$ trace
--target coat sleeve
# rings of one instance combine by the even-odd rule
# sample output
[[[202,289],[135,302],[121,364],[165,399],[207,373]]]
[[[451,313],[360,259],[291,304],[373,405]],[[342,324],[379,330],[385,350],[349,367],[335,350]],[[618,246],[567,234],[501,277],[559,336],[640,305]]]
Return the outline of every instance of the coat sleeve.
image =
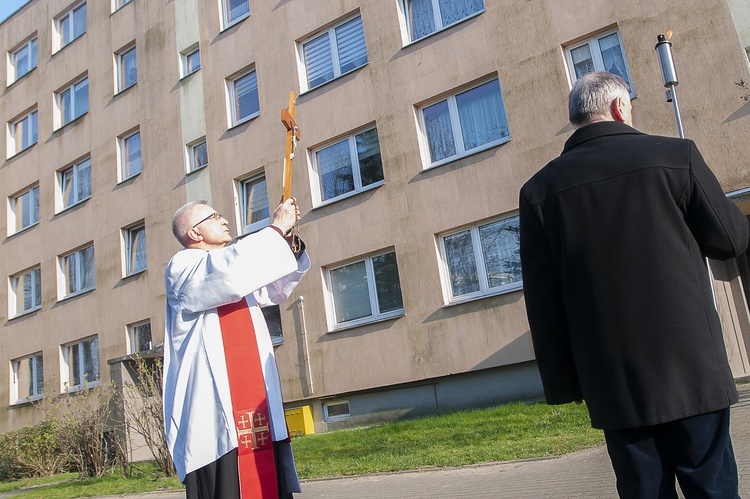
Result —
[[[245,296],[298,271],[298,264],[287,242],[272,229],[267,228],[257,233],[250,235],[227,247],[207,252],[182,271],[176,282],[176,296],[185,311],[196,313],[237,301]]]
[[[524,296],[534,349],[547,403],[552,404],[561,404],[583,399],[571,347],[569,330],[563,303],[559,268],[555,264],[549,244],[539,214],[535,213],[525,198],[522,191],[519,203],[520,233],[520,252],[522,267]]]
[[[748,220],[732,202],[727,199],[718,181],[706,164],[694,142],[690,141],[690,178],[688,186],[686,209],[686,221],[704,256],[719,260],[724,260],[739,256],[747,249],[749,233]]]

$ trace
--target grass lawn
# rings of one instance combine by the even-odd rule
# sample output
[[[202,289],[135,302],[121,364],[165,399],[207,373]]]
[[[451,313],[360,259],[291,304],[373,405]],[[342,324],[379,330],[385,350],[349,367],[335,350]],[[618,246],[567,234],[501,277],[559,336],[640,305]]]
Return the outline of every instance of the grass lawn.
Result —
[[[494,408],[466,411],[439,416],[294,438],[293,445],[297,465],[301,479],[354,475],[367,473],[410,470],[431,467],[450,467],[480,463],[560,455],[603,443],[602,431],[591,429],[586,408],[582,405],[548,406],[542,403],[529,404],[513,403]],[[80,480],[73,473],[40,479],[28,479],[0,485],[0,493],[52,483],[58,483],[17,494],[14,498],[62,499],[145,492],[168,489],[178,490],[183,487],[176,478],[158,477],[151,463],[136,464],[132,477],[125,477],[121,470],[102,477]]]

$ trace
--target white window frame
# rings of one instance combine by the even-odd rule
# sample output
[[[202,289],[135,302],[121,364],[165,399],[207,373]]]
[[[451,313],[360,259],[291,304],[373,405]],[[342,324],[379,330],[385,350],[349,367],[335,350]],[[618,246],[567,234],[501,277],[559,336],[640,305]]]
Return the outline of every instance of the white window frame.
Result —
[[[246,186],[261,179],[266,183],[266,195],[268,204],[268,185],[265,171],[260,171],[237,180],[236,183],[236,199],[235,204],[239,211],[237,218],[238,224],[238,233],[245,234],[255,232],[270,225],[271,208],[269,204],[267,207],[269,216],[252,223],[246,224],[245,220],[247,197],[245,191]]]
[[[12,360],[11,363],[11,376],[10,399],[10,404],[13,405],[21,404],[42,399],[44,395],[43,353],[41,351],[36,353]],[[31,377],[29,381],[30,387],[33,387],[33,394],[26,397],[20,397],[19,390],[20,381],[19,376],[21,364],[31,359],[33,367]],[[42,365],[42,390],[40,391],[36,388],[39,383],[37,371],[40,360]]]
[[[74,392],[95,387],[101,385],[101,361],[98,335],[93,336],[69,343],[61,346],[60,353],[61,363],[60,361],[61,375],[61,392]],[[91,381],[83,380],[86,376],[84,369],[85,362],[83,345],[87,342],[96,341],[97,355],[99,362],[97,369],[97,378]],[[72,385],[70,377],[71,361],[70,357],[74,346],[78,345],[78,362],[81,370],[78,374],[83,381],[80,385]]]
[[[478,153],[501,145],[511,140],[510,127],[508,123],[508,115],[503,96],[502,87],[497,76],[460,88],[452,92],[430,100],[418,106],[417,111],[420,145],[423,161],[423,171],[444,165]],[[473,148],[466,150],[463,142],[458,107],[456,100],[457,96],[494,81],[498,83],[499,95],[506,124],[507,135]],[[424,113],[425,109],[443,101],[447,101],[456,151],[454,155],[432,162]]]
[[[89,112],[90,108],[90,88],[87,74],[79,78],[69,85],[61,89],[55,93],[55,109],[56,131],[75,121]],[[87,106],[86,110],[79,113],[76,107],[76,89],[85,82],[87,89]],[[62,107],[63,97],[66,92],[70,92],[70,105],[72,109],[70,120],[66,122]]]
[[[180,57],[181,73],[183,79],[200,70],[202,66],[201,59],[201,53],[199,45],[195,44],[184,51],[180,53]],[[190,58],[195,55],[199,56],[198,57],[198,67],[190,70]]]
[[[41,309],[42,296],[41,295],[41,268],[39,264],[33,267],[10,276],[9,281],[9,292],[8,296],[9,314],[9,318],[16,318],[33,312]],[[19,295],[19,285],[22,285],[21,280],[29,275],[32,281],[31,291],[32,305],[30,308],[19,311],[18,303],[25,303],[25,298],[23,289],[20,290],[20,298]],[[37,286],[40,288],[38,297],[37,294]]]
[[[570,45],[564,46],[565,58],[569,82],[571,87],[578,79],[575,72],[575,68],[572,57],[572,51],[585,45],[589,45],[595,71],[604,70],[604,64],[598,40],[613,34],[617,35],[618,41],[623,55],[623,59],[627,76],[626,80],[630,86],[630,97],[635,98],[636,94],[631,72],[629,66],[621,33],[618,28],[615,28],[593,34],[585,39]]]
[[[94,243],[89,243],[74,250],[61,255],[57,258],[58,284],[58,300],[60,301],[92,291],[96,288],[96,256],[95,251],[92,261],[92,285],[84,288],[82,282],[82,252],[90,247],[94,251]],[[68,294],[69,283],[65,264],[67,258],[75,258],[76,270],[76,289],[71,290]]]
[[[209,161],[206,137],[205,136],[196,141],[187,145],[187,173],[189,174],[208,167],[209,165]],[[200,146],[204,146],[206,149],[206,158],[207,162],[203,165],[197,164],[197,158],[196,151]]]
[[[237,24],[250,16],[249,0],[244,0],[247,5],[247,12],[234,19],[230,20],[229,17],[229,5],[228,0],[220,0],[220,6],[222,25],[223,26],[222,30],[225,30]]]
[[[57,171],[57,177],[56,188],[57,194],[56,199],[56,213],[62,212],[86,201],[92,196],[92,179],[93,171],[91,163],[91,157],[87,156]],[[78,198],[79,185],[82,181],[80,178],[80,171],[84,166],[88,166],[89,174],[89,193],[87,197]],[[71,185],[71,190],[74,194],[72,203],[66,206],[65,191],[65,176],[70,171],[72,176]]]
[[[300,86],[301,92],[307,92],[325,85],[345,75],[355,71],[365,66],[369,63],[369,54],[367,53],[366,40],[364,40],[367,59],[362,65],[355,67],[344,72],[341,71],[341,65],[339,57],[339,48],[337,42],[335,29],[357,18],[361,18],[361,13],[356,13],[322,31],[319,31],[299,42],[297,47],[298,57],[298,72],[300,75]],[[334,74],[331,79],[312,87],[309,86],[307,68],[305,61],[305,45],[323,36],[327,36],[329,41],[329,50]],[[364,25],[362,22],[363,37],[364,39]]]
[[[8,199],[8,224],[7,224],[9,236],[19,233],[37,225],[39,223],[40,207],[39,183],[35,183],[11,196]],[[16,208],[18,203],[18,199],[22,198],[28,194],[30,198],[30,203],[34,198],[34,191],[36,191],[37,206],[36,209],[37,218],[33,220],[27,225],[19,227],[16,223]],[[32,220],[34,211],[32,207]]]
[[[35,32],[31,37],[14,48],[8,51],[8,74],[7,85],[9,86],[38,67],[38,38]],[[29,63],[29,67],[27,71],[22,74],[18,74],[18,69],[17,64],[19,56],[24,51],[28,51]],[[35,57],[31,58],[33,54]]]
[[[351,406],[348,400],[334,400],[336,401],[323,402],[323,406],[324,422],[332,422],[343,421],[351,419]],[[337,415],[333,416],[329,415],[329,406],[337,406],[339,405],[346,405],[349,409],[346,414]]]
[[[145,262],[145,266],[142,268],[131,268],[132,255],[134,239],[137,234],[137,232],[142,231],[145,239],[144,243],[147,243],[145,228],[145,223],[142,219],[141,221],[121,229],[123,272],[123,277],[129,277],[146,271],[148,267],[148,253],[146,249]]]
[[[344,136],[342,136],[310,149],[310,163],[312,171],[310,178],[312,182],[312,190],[314,194],[315,207],[325,206],[325,205],[336,202],[380,186],[385,183],[385,179],[375,182],[366,186],[362,186],[361,170],[356,145],[356,136],[369,131],[375,130],[377,134],[377,126],[374,125],[359,129]],[[327,199],[323,200],[323,191],[321,186],[320,169],[318,162],[318,153],[327,148],[338,144],[345,141],[348,141],[351,162],[352,166],[354,181],[354,189],[346,193]],[[382,166],[382,151],[381,153],[381,168]]]
[[[124,7],[126,5],[132,2],[132,0],[112,0],[112,8],[111,12],[113,13]]]
[[[8,123],[7,158],[10,158],[30,148],[34,145],[38,143],[38,110],[36,106],[35,107]],[[21,133],[24,138],[31,132],[31,141],[25,146],[17,143],[17,134],[18,126],[27,127],[21,123],[28,122],[28,128],[27,133]]]
[[[432,0],[435,26],[435,30],[415,40],[412,35],[413,31],[409,16],[408,4],[408,0],[398,0],[399,17],[399,21],[401,25],[402,41],[404,46],[419,42],[436,34],[480,15],[486,11],[486,6],[485,4],[487,0],[483,0],[483,8],[461,19],[447,25],[443,25],[442,17],[440,12],[438,0]]]
[[[120,93],[136,85],[137,83],[137,52],[135,43],[132,43],[115,53],[116,82],[115,89],[115,94]],[[135,57],[136,72],[136,76],[135,80],[128,84],[126,84],[125,77],[126,77],[125,73],[124,58],[130,53],[133,53]]]
[[[343,263],[330,266],[325,268],[325,283],[329,331],[336,331],[391,319],[403,316],[405,312],[403,301],[403,288],[401,291],[402,307],[386,312],[381,312],[378,302],[374,270],[372,260],[377,257],[393,253],[395,256],[396,250],[392,248],[387,250],[374,253],[361,257],[349,260]],[[362,262],[365,263],[366,280],[368,285],[368,293],[370,304],[371,315],[339,323],[336,318],[335,298],[333,292],[332,271]],[[398,258],[396,268],[400,284],[401,279],[398,273]]]
[[[141,174],[143,170],[143,145],[140,133],[140,128],[138,127],[120,136],[117,141],[118,147],[118,183],[124,182]],[[126,156],[127,146],[129,142],[135,135],[139,136],[140,170],[134,173],[130,172],[126,177],[129,169],[128,164],[128,159]]]
[[[506,285],[490,288],[488,283],[486,266],[482,249],[479,228],[499,221],[517,218],[519,214],[515,213],[480,222],[442,233],[437,235],[439,252],[440,271],[443,288],[445,304],[449,305],[461,303],[521,290],[523,286],[523,279]],[[453,296],[452,289],[450,271],[447,260],[445,245],[445,238],[463,232],[470,230],[473,252],[480,289],[476,292]]]
[[[87,32],[88,24],[87,4],[86,0],[76,3],[54,19],[55,23],[55,29],[54,40],[55,48],[54,53],[61,50],[82,36]],[[71,32],[74,27],[76,14],[80,12],[81,8],[86,9],[86,17],[84,29],[78,36],[73,36],[68,42],[64,42],[65,37],[61,30],[63,22],[67,19]]]
[[[153,332],[151,329],[151,322],[149,318],[145,320],[130,324],[127,326],[128,336],[128,350],[130,355],[134,355],[152,350],[154,347],[153,336]],[[151,342],[150,340],[151,347],[147,350],[138,350],[138,329],[148,324],[151,335]]]
[[[226,80],[227,86],[227,103],[229,111],[229,128],[234,127],[256,118],[260,113],[260,104],[259,87],[256,69],[254,67],[244,70],[231,77]],[[258,95],[258,111],[240,119],[238,116],[238,111],[236,103],[236,81],[252,73],[255,73],[256,85],[256,92]]]

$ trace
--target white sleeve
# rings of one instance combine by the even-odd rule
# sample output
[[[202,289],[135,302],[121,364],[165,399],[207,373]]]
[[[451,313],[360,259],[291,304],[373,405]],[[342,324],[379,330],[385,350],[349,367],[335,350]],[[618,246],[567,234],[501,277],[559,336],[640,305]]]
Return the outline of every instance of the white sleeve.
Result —
[[[311,268],[311,263],[307,252],[303,252],[298,261],[296,271],[254,292],[254,296],[259,306],[264,307],[274,305],[278,305],[286,301],[289,296],[305,274]]]

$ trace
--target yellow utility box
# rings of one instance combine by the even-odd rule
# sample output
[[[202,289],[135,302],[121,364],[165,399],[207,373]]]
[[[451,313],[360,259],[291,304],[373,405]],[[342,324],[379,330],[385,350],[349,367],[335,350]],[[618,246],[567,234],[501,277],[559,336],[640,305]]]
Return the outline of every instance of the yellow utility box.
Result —
[[[306,435],[314,433],[314,424],[312,416],[311,405],[285,410],[285,416],[290,435],[295,436]]]

